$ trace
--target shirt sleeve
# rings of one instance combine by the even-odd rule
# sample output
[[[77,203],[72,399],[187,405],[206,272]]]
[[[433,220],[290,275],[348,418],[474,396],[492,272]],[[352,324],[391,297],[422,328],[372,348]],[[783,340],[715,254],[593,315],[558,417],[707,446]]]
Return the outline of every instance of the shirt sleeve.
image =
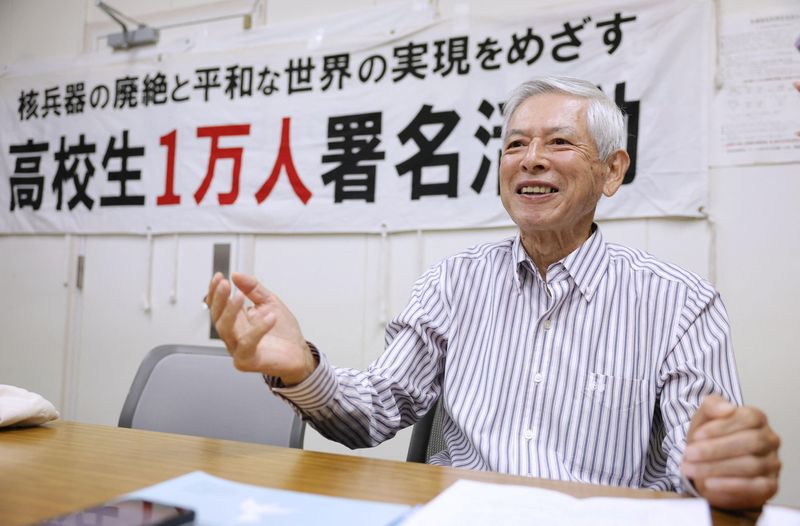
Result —
[[[695,287],[690,287],[674,335],[674,343],[661,368],[662,391],[660,395],[660,407],[664,425],[662,452],[666,462],[666,475],[671,486],[680,492],[696,495],[696,491],[679,472],[691,419],[707,395],[717,394],[737,405],[742,405],[741,391],[732,347],[730,329],[726,312],[719,295],[708,283],[702,281]]]
[[[273,392],[289,401],[302,416],[325,437],[353,448],[374,446],[392,437],[401,429],[416,422],[433,407],[441,391],[441,379],[447,344],[447,333],[450,322],[449,309],[444,296],[441,264],[430,270],[418,280],[413,289],[409,303],[402,312],[389,323],[386,330],[386,350],[366,371],[333,367],[324,355],[312,346],[320,361],[313,374],[299,384],[289,387],[282,386],[279,378],[265,377]]]

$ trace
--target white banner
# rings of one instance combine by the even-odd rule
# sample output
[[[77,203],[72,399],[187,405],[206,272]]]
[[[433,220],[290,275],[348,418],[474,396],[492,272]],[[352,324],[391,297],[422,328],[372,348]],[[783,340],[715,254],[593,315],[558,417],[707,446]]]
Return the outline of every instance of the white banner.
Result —
[[[706,201],[708,104],[710,88],[711,1],[650,1],[577,4],[495,19],[462,16],[440,20],[429,8],[387,7],[334,17],[324,24],[275,27],[249,32],[233,43],[196,45],[192,50],[143,50],[108,59],[94,58],[33,71],[10,70],[0,81],[0,233],[364,232],[486,227],[511,224],[497,196],[500,106],[512,88],[535,75],[554,74],[587,78],[613,97],[628,114],[629,150],[635,161],[619,194],[601,203],[598,217],[699,216]]]

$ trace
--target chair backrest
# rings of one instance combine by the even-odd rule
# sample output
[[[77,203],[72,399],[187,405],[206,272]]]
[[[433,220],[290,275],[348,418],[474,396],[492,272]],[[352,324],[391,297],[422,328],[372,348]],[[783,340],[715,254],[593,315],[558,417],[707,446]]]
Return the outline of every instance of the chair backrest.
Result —
[[[446,445],[442,433],[442,427],[443,411],[441,407],[441,397],[429,412],[419,421],[414,425],[407,455],[407,461],[411,462],[428,463],[429,459],[434,455],[445,449]]]
[[[305,425],[300,418],[286,403],[270,392],[261,375],[256,373],[246,373],[236,370],[228,353],[224,348],[186,345],[164,345],[152,349],[143,360],[135,377],[121,412],[119,426],[274,445],[302,448]]]

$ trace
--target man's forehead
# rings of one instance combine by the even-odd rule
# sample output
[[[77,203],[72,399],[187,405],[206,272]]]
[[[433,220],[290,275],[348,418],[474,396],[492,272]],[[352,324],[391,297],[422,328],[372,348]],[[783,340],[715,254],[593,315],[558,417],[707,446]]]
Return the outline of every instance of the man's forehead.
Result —
[[[533,132],[545,134],[551,134],[558,133],[563,134],[576,135],[580,133],[580,130],[574,126],[551,126],[537,127],[534,130],[532,126],[525,127],[525,123],[521,123],[523,127],[514,127],[509,129],[507,134],[508,136],[517,135],[527,135]]]
[[[543,114],[547,115],[555,113],[585,114],[586,109],[588,108],[589,100],[583,97],[557,92],[547,92],[549,93],[535,94],[530,96],[523,100],[515,109],[512,118],[521,113],[530,113],[534,111],[538,114]]]
[[[517,130],[527,130],[531,128],[535,128],[550,132],[556,131],[577,133],[586,128],[586,118],[589,99],[560,93],[547,93],[543,94],[537,94],[527,98],[516,107],[509,120],[509,126],[508,135]]]

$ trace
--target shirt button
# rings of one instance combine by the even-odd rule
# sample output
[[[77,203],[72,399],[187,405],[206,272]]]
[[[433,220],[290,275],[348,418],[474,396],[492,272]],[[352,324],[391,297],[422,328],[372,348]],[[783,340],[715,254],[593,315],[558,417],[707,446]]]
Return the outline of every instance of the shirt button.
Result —
[[[526,440],[532,440],[534,437],[534,432],[531,430],[529,429],[524,431],[523,435]]]
[[[544,321],[543,326],[544,330],[546,331],[551,329],[552,325],[552,321],[549,319],[548,319]]]
[[[538,384],[539,383],[541,383],[544,379],[544,375],[541,373],[536,373],[533,378],[534,382]]]

